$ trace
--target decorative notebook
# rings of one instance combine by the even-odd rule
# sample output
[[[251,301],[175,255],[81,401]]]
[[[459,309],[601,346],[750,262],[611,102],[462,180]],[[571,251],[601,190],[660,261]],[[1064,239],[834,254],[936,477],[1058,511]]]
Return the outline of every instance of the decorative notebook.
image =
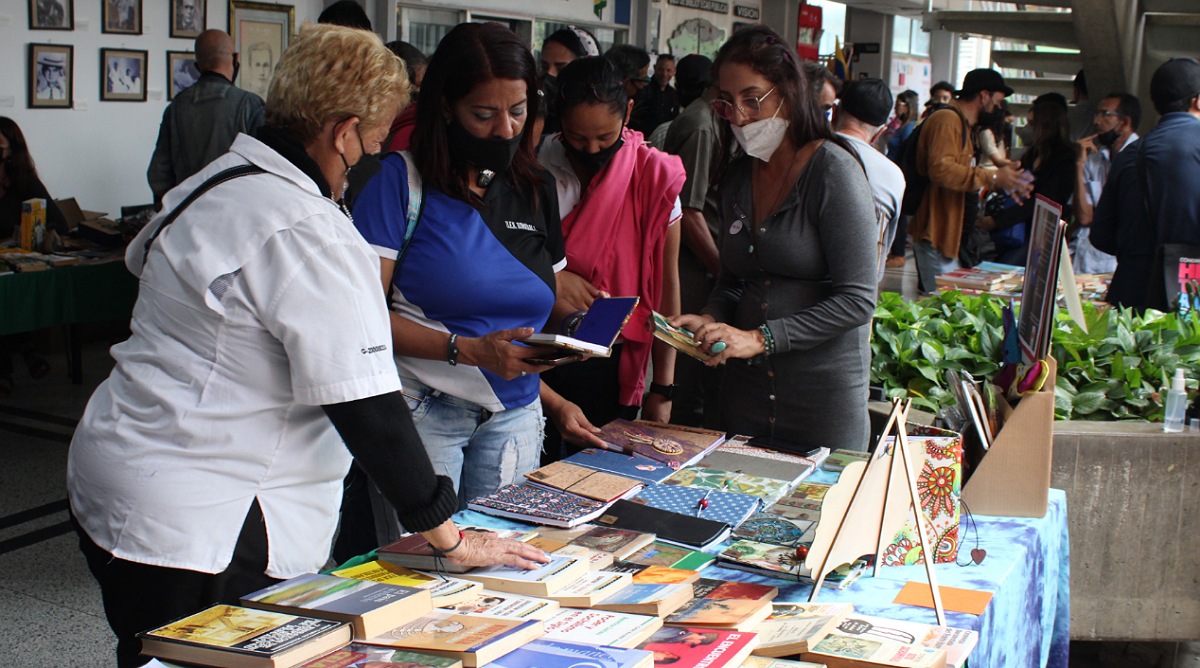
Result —
[[[532,523],[564,527],[571,527],[588,522],[599,517],[608,505],[556,490],[529,485],[513,484],[504,487],[489,495],[476,498],[468,504],[468,508],[491,515],[515,519]]]
[[[628,454],[635,453],[678,469],[693,464],[724,441],[725,437],[723,433],[710,430],[638,421],[616,420],[604,425],[599,438]]]
[[[692,517],[698,517],[725,523],[735,528],[761,507],[761,501],[755,496],[689,487],[665,485],[644,488],[635,498],[635,502],[642,502],[649,506]]]

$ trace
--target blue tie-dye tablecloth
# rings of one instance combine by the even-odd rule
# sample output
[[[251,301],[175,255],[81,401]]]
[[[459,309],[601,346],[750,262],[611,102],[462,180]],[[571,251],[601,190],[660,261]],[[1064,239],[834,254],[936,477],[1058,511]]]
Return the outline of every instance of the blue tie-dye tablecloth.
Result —
[[[938,564],[935,571],[940,585],[993,592],[993,598],[982,616],[947,611],[947,623],[953,627],[977,630],[981,638],[968,663],[971,668],[1000,668],[1067,667],[1069,646],[1069,549],[1065,491],[1051,489],[1047,514],[1043,518],[972,517],[978,528],[978,539],[964,513],[959,561],[970,565]],[[934,610],[892,603],[906,581],[926,581],[924,566],[893,566],[882,568],[878,578],[870,577],[870,571],[845,590],[822,589],[819,602],[851,602],[859,614],[936,624]],[[811,586],[714,566],[704,569],[703,577],[770,584],[779,587],[779,602],[807,602]],[[518,528],[526,525],[465,510],[454,518],[461,524],[499,528]],[[978,547],[986,551],[986,556],[979,565],[970,562],[970,551]]]

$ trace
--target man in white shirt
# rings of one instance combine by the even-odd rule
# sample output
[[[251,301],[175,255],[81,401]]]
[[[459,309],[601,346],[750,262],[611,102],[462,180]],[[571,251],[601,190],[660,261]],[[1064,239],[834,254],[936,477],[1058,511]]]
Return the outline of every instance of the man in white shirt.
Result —
[[[838,135],[848,140],[859,155],[874,196],[879,224],[879,249],[877,267],[879,281],[883,278],[887,254],[896,233],[906,183],[902,170],[872,145],[884,129],[893,105],[893,96],[886,83],[876,77],[848,82],[843,88],[839,105],[834,108],[834,128]]]
[[[1094,207],[1099,201],[1110,171],[1113,157],[1139,138],[1136,132],[1141,116],[1140,101],[1129,93],[1111,93],[1099,102],[1094,117],[1095,133],[1077,140],[1077,176],[1073,200],[1076,222],[1080,226],[1075,241],[1073,267],[1077,273],[1108,273],[1116,271],[1117,258],[1097,249],[1090,243],[1090,228],[1094,215]]]

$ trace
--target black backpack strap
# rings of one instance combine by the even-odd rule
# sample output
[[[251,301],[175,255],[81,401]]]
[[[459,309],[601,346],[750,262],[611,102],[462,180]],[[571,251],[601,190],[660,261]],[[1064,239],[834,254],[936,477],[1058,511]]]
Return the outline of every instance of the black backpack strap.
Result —
[[[144,244],[142,265],[145,265],[148,259],[148,254],[154,241],[158,238],[165,228],[174,222],[183,211],[201,196],[213,188],[232,179],[255,174],[266,173],[263,169],[253,164],[246,164],[229,168],[214,175],[204,182],[194,190],[173,210],[166,216]]]

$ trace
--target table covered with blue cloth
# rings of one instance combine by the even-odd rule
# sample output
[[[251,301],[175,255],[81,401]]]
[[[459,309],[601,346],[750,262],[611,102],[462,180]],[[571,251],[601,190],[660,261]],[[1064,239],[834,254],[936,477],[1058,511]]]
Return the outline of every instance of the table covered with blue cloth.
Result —
[[[1068,666],[1069,636],[1069,549],[1065,492],[1051,489],[1047,514],[1040,518],[987,517],[962,515],[959,562],[969,565],[938,564],[935,571],[940,585],[993,592],[992,600],[981,616],[947,611],[948,626],[979,631],[980,639],[967,664],[973,668],[1007,668],[1062,667]],[[932,609],[897,604],[892,601],[907,581],[925,582],[925,567],[917,565],[883,567],[878,578],[870,577],[870,570],[845,590],[822,589],[817,602],[853,602],[856,613],[936,625],[936,617]],[[769,584],[779,588],[778,602],[807,602],[812,586],[726,568],[715,564],[703,570],[702,577]],[[522,528],[528,525],[467,510],[457,514],[454,519],[461,524],[495,528]],[[970,553],[977,547],[987,553],[979,565],[972,563]],[[727,543],[708,550],[720,552]]]

